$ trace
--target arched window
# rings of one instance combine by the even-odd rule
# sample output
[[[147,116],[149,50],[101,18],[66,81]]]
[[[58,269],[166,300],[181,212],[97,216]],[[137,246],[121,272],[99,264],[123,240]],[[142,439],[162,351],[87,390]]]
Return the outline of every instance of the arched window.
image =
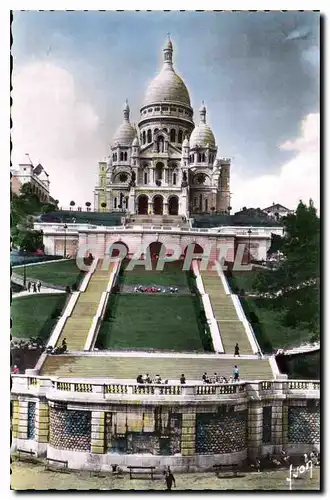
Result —
[[[202,162],[205,162],[205,153],[202,153]]]
[[[199,197],[199,207],[202,212],[203,207],[202,202],[202,194],[200,194]]]
[[[208,199],[205,199],[205,212],[208,212]]]
[[[145,144],[146,142],[146,133],[147,132],[143,131],[142,136],[142,143]]]
[[[176,142],[176,133],[175,129],[171,129],[170,134],[170,141],[172,142]]]
[[[173,185],[176,185],[177,179],[177,175],[174,171],[173,176]]]
[[[116,210],[117,206],[117,197],[115,197],[114,200],[114,207]]]
[[[125,152],[124,155],[124,161],[127,161],[127,152]]]
[[[198,162],[200,163],[202,160],[202,156],[199,152],[198,154]]]
[[[157,127],[154,131],[154,135],[156,135],[159,130]]]
[[[128,209],[128,202],[129,198],[127,195],[125,198],[125,208]]]
[[[120,161],[123,161],[124,157],[123,152],[120,152]]]
[[[194,204],[193,202],[194,207],[197,207],[197,197],[194,197]]]
[[[164,133],[165,131],[166,135],[168,133],[168,129],[166,128],[161,129],[163,130]]]
[[[179,130],[178,135],[178,143],[181,144],[182,144],[183,140],[183,134],[182,130]]]
[[[148,173],[146,170],[144,173],[144,184],[148,184]]]
[[[152,133],[150,129],[147,131],[147,142],[150,143],[152,142]]]

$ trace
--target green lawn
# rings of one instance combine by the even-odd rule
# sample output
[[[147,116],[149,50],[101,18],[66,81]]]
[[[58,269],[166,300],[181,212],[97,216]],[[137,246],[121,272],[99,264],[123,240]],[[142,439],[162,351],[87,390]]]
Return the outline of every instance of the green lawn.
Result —
[[[102,323],[96,347],[113,349],[120,348],[138,348],[180,351],[203,351],[198,325],[195,298],[191,296],[173,296],[137,294],[112,294],[109,299],[108,309],[111,319]]]
[[[135,266],[132,271],[125,271],[129,261],[124,261],[123,266],[123,271],[119,278],[119,284],[142,285],[177,286],[188,286],[187,277],[187,272],[182,271],[183,261],[177,261],[165,264],[163,271],[156,271],[156,262],[153,262],[153,270],[145,270],[144,266]]]
[[[67,285],[72,286],[77,280],[81,272],[76,263],[76,259],[70,259],[72,260],[58,261],[26,267],[27,280],[40,280],[46,283],[65,286]],[[13,272],[23,276],[24,272],[23,266],[18,268],[13,268]]]
[[[27,339],[31,337],[39,337],[46,340],[50,334],[57,321],[56,316],[60,315],[66,299],[66,294],[50,294],[30,295],[21,297],[17,297],[12,300],[11,311],[12,324],[11,335],[18,338]]]

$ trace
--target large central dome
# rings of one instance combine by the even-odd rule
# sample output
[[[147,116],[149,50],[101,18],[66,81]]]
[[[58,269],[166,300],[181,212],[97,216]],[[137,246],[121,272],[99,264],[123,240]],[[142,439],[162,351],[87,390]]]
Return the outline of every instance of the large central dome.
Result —
[[[171,102],[180,103],[183,105],[190,106],[190,97],[186,86],[182,79],[177,75],[173,68],[172,59],[173,49],[171,41],[169,39],[163,51],[164,51],[164,67],[158,76],[153,80],[152,80],[147,89],[144,100],[143,105],[144,106],[151,104],[165,102]]]

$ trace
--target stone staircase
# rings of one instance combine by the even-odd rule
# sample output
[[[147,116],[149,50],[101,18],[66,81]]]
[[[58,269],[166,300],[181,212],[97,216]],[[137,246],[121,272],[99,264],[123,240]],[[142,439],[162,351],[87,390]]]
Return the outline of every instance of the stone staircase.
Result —
[[[95,271],[91,277],[85,292],[81,292],[77,302],[73,310],[72,314],[67,320],[62,331],[57,343],[57,347],[61,345],[63,338],[66,338],[67,344],[69,350],[83,350],[92,321],[97,311],[102,294],[105,290],[108,283],[112,267],[105,271],[100,270],[103,261],[99,262]]]
[[[239,344],[240,354],[253,354],[252,349],[243,324],[238,317],[230,295],[227,295],[223,286],[221,279],[216,271],[201,271],[201,274],[205,291],[209,296],[215,318],[218,324],[219,329],[225,353],[233,355],[236,342]]]
[[[234,365],[238,366],[241,380],[270,380],[274,378],[270,364],[268,359],[220,358],[187,358],[171,356],[171,357],[132,356],[128,357],[115,355],[111,356],[93,355],[95,356],[64,355],[47,356],[41,370],[41,375],[71,377],[102,378],[107,377],[117,379],[135,379],[138,374],[148,373],[152,375],[160,374],[163,379],[179,379],[183,372],[188,380],[201,380],[202,375],[205,371],[210,375],[216,373],[227,377],[232,376]]]

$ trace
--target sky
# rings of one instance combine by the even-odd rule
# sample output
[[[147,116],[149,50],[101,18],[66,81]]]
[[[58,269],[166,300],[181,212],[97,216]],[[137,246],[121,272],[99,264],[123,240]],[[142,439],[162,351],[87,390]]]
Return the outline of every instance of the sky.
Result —
[[[203,99],[207,107],[207,121],[213,130],[218,148],[218,157],[232,157],[231,178],[232,206],[235,212],[244,206],[265,208],[275,202],[294,209],[301,198],[305,203],[312,197],[318,209],[320,204],[320,162],[319,158],[320,116],[319,90],[320,54],[319,14],[315,12],[100,12],[27,12],[14,12],[12,27],[13,42],[12,103],[12,163],[15,167],[28,152],[35,166],[40,162],[49,174],[52,197],[60,200],[61,207],[68,207],[71,200],[82,206],[88,201],[93,202],[93,193],[98,177],[98,162],[109,154],[111,140],[122,120],[122,106],[127,97],[131,110],[131,122],[138,122],[140,108],[149,81],[155,77],[162,67],[162,49],[169,31],[174,47],[174,67],[188,88],[197,123],[200,104]]]

